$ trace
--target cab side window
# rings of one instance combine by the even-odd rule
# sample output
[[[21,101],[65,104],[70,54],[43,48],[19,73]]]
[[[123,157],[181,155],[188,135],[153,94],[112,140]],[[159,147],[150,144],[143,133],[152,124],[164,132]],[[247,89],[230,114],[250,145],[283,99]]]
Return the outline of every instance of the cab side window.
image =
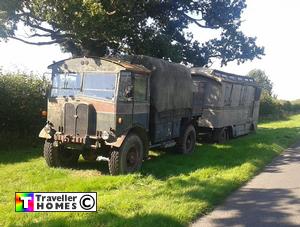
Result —
[[[133,86],[132,83],[132,76],[130,72],[122,72],[120,77],[119,88],[119,92],[118,97],[120,101],[129,101],[128,96]]]
[[[135,74],[134,79],[134,100],[138,102],[143,102],[147,101],[148,87],[148,77],[143,75]]]

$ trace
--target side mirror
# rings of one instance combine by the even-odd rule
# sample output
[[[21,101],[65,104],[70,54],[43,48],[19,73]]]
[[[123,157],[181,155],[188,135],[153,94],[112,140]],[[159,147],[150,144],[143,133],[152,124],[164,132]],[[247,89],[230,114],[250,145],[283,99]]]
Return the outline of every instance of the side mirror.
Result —
[[[42,92],[43,96],[49,97],[51,92],[51,84],[49,82],[45,81],[42,88]]]
[[[132,85],[128,85],[125,90],[125,97],[129,100],[127,101],[131,101],[133,98],[133,86]]]
[[[42,94],[47,97],[51,96],[50,95],[51,89],[51,83],[48,79],[47,81],[47,75],[49,74],[51,77],[51,74],[48,73],[44,73],[43,75],[43,79]]]

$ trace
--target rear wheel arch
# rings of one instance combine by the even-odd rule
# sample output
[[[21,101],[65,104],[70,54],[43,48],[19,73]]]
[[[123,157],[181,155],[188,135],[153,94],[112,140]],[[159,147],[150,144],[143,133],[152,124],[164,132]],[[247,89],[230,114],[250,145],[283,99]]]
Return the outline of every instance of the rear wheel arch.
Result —
[[[194,126],[193,119],[189,118],[185,118],[187,117],[181,119],[180,129],[180,132],[183,133],[183,132],[186,128],[187,127],[191,124],[193,124]]]

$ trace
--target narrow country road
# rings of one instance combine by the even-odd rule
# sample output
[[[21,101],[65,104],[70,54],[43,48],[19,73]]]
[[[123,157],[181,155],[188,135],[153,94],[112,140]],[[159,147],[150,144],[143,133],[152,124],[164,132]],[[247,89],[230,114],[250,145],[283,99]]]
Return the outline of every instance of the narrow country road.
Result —
[[[191,225],[193,227],[217,227],[230,226],[249,227],[300,226],[300,141],[288,149],[265,168],[263,172],[256,176],[251,181],[231,195],[225,202],[224,204],[218,207],[211,213],[206,216],[204,216]]]

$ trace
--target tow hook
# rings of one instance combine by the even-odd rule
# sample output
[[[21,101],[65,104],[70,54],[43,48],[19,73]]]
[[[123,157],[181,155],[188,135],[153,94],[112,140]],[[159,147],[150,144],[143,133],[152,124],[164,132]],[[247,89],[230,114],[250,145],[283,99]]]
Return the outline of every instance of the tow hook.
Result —
[[[101,161],[105,161],[109,162],[111,160],[108,158],[103,156],[99,156],[96,158],[97,159],[95,160],[100,162]]]

